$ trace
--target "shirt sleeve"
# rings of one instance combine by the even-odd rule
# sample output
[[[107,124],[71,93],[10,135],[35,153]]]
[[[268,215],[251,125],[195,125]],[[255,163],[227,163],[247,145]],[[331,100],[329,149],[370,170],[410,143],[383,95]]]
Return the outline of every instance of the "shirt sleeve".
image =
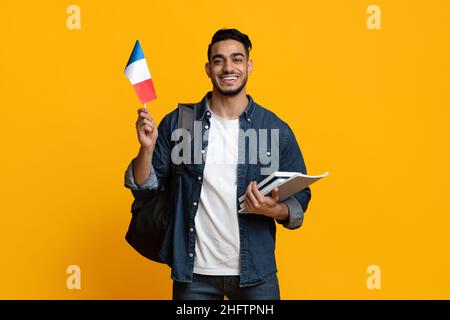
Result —
[[[280,164],[280,171],[300,172],[307,175],[307,171],[303,156],[294,134],[290,127],[286,123],[286,131],[282,138]],[[285,220],[281,221],[277,220],[277,222],[281,224],[288,229],[298,229],[303,223],[304,215],[308,207],[309,202],[311,198],[311,189],[308,187],[281,202],[288,206],[289,212],[289,217]]]
[[[281,202],[287,205],[289,212],[289,217],[285,220],[281,221],[277,220],[278,223],[283,225],[285,228],[293,230],[298,228],[302,225],[303,221],[304,213],[303,209],[299,201],[293,196],[292,196],[287,199]]]
[[[157,189],[158,187],[158,181],[153,166],[151,166],[151,172],[148,178],[140,185],[136,185],[135,181],[134,180],[133,167],[135,159],[133,159],[130,163],[128,167],[125,172],[125,177],[124,181],[125,187],[130,189],[133,190],[138,190]]]

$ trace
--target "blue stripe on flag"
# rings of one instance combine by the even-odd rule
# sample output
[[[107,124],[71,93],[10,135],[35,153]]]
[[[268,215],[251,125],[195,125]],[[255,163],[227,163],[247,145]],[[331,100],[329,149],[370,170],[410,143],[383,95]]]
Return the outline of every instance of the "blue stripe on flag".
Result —
[[[137,40],[134,47],[131,55],[128,61],[127,66],[136,61],[144,58],[144,55],[142,49],[140,45],[139,40]]]

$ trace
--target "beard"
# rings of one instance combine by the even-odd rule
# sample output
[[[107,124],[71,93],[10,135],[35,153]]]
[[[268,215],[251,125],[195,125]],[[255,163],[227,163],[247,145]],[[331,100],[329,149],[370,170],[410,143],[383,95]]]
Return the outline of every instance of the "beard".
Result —
[[[234,96],[238,94],[242,91],[245,86],[247,82],[248,77],[245,77],[242,82],[240,86],[237,88],[232,90],[228,90],[226,91],[220,88],[218,84],[213,81],[213,86],[221,95],[226,96]]]

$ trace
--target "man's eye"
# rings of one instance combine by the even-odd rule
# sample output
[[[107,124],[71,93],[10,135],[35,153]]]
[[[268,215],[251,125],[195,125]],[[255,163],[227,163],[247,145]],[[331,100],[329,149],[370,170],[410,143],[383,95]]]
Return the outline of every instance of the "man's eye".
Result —
[[[214,60],[214,63],[217,64],[221,63],[223,61],[221,60]]]
[[[234,63],[235,62],[239,63],[242,62],[242,59],[234,59]]]

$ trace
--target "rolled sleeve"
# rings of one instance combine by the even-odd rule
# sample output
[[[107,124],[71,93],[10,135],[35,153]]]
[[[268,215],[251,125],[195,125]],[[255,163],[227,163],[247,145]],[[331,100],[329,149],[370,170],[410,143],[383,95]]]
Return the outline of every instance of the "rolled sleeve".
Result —
[[[291,229],[296,229],[298,228],[302,225],[304,216],[304,211],[299,201],[293,196],[292,196],[282,202],[283,203],[287,205],[289,210],[289,218],[285,220],[281,221],[277,220],[278,223],[282,224],[284,228]]]
[[[158,181],[153,166],[151,166],[151,171],[150,175],[142,184],[138,186],[135,182],[134,180],[133,169],[134,159],[133,159],[125,172],[125,183],[124,181],[125,187],[126,187],[132,190],[138,190],[157,189],[158,187]]]

